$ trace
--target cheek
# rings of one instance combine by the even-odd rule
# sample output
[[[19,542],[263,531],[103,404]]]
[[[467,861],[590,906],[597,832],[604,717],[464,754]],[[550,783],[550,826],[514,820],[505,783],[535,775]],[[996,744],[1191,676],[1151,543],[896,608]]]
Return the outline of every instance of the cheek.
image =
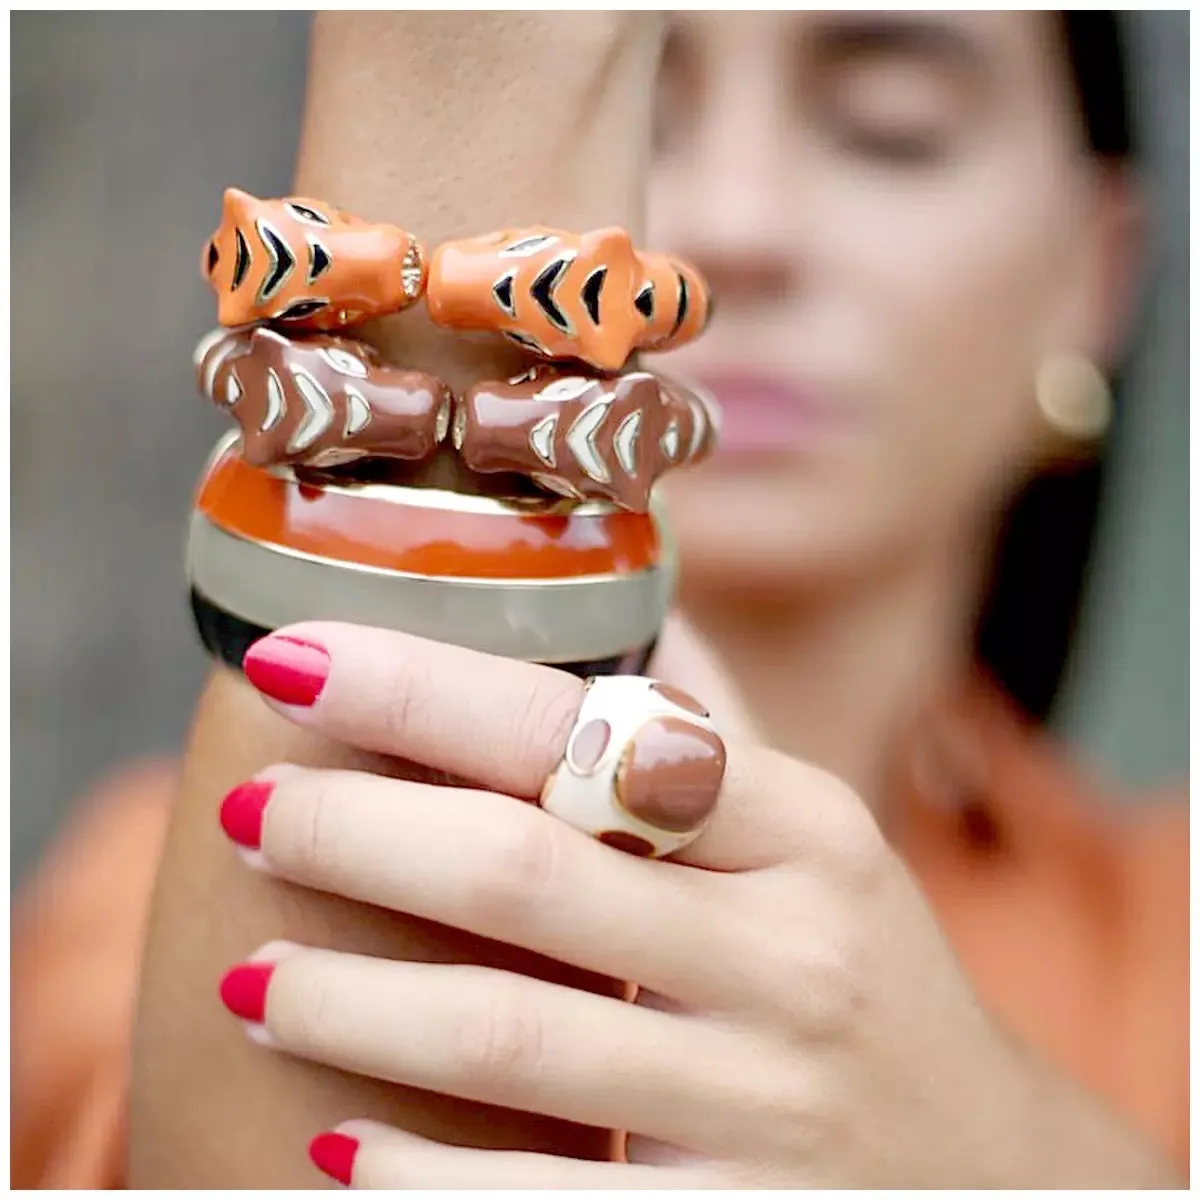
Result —
[[[1033,382],[1053,301],[1053,282],[1063,243],[1051,205],[1033,192],[1005,182],[1004,173],[980,174],[935,194],[881,197],[873,213],[870,194],[857,193],[860,209],[844,227],[872,233],[841,245],[845,303],[862,314],[862,333],[882,437],[876,445],[914,505],[941,505],[948,512],[998,503],[1035,459],[1040,434],[1033,399]]]

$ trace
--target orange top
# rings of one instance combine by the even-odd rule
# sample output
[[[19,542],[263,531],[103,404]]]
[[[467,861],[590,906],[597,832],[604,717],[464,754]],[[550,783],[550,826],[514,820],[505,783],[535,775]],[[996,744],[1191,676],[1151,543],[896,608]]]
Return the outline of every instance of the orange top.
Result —
[[[942,923],[985,1002],[1016,1033],[1110,1101],[1186,1168],[1188,1160],[1188,985],[1189,857],[1187,804],[1110,806],[990,692],[979,692],[961,710],[986,787],[985,803],[941,808],[910,794],[901,807],[895,841],[924,885]],[[127,1052],[140,940],[158,847],[164,833],[175,780],[171,764],[150,764],[113,780],[75,822],[14,908],[12,974],[12,1187],[120,1187]]]

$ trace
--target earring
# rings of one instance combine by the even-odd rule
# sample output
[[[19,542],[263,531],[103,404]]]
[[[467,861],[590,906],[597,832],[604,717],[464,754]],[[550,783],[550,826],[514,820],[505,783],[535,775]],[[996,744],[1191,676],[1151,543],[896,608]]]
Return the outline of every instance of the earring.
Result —
[[[1087,357],[1070,354],[1047,357],[1038,369],[1035,385],[1036,400],[1043,418],[1054,431],[1066,440],[1077,443],[1097,443],[1104,437],[1112,417],[1112,395],[1105,377]]]

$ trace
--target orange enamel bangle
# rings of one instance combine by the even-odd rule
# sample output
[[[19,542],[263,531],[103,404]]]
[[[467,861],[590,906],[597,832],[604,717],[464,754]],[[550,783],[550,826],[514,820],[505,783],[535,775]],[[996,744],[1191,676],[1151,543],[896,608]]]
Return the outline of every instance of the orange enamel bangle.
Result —
[[[250,643],[274,628],[316,616],[389,628],[515,658],[554,664],[582,675],[642,671],[664,619],[676,573],[671,548],[655,512],[622,512],[607,504],[579,504],[564,514],[551,498],[522,504],[434,489],[363,483],[326,476],[306,480],[287,467],[256,467],[241,457],[233,432],[218,445],[202,475],[195,497],[188,537],[187,572],[194,616],[204,643],[213,654],[236,668]]]
[[[610,228],[580,234],[542,227],[511,229],[443,243],[429,257],[420,239],[393,225],[367,222],[322,201],[300,197],[262,200],[232,187],[225,192],[220,226],[206,245],[200,267],[218,296],[218,321],[228,327],[276,321],[298,330],[334,331],[409,308],[424,296],[432,321],[448,330],[494,332],[546,359],[577,359],[603,371],[618,371],[635,350],[670,350],[703,333],[712,312],[711,296],[702,275],[683,259],[636,250],[624,229]]]

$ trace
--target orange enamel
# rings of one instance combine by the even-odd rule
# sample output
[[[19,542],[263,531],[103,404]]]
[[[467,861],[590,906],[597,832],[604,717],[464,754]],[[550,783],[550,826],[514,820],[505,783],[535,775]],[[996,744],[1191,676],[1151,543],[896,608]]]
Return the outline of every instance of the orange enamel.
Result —
[[[547,579],[634,572],[657,565],[660,549],[652,517],[646,514],[620,511],[590,515],[528,515],[513,513],[471,513],[405,505],[348,490],[326,490],[249,465],[232,449],[215,463],[199,486],[195,506],[222,530],[253,540],[342,561],[422,575],[464,578]]]
[[[528,227],[443,243],[435,249],[430,262],[426,302],[433,322],[448,329],[491,331],[533,340],[530,348],[552,358],[576,358],[608,372],[620,369],[636,345],[645,323],[632,304],[641,271],[628,233],[616,227],[579,234],[543,227]],[[589,281],[598,270],[604,273],[602,285],[595,285],[595,307],[590,310],[587,301]],[[522,246],[540,238],[544,242],[531,253],[521,253]],[[496,297],[497,288],[511,298],[510,313]],[[545,273],[553,270],[561,264],[549,285]],[[557,324],[550,314],[557,311],[562,318]],[[539,285],[546,300],[538,299]]]
[[[708,286],[699,271],[685,260],[661,254],[641,253],[639,257],[643,280],[654,285],[654,311],[652,317],[646,321],[638,343],[640,350],[670,350],[686,344],[703,332],[711,316],[712,302]],[[683,295],[687,297],[682,320],[679,315]]]
[[[330,331],[406,308],[418,300],[425,281],[425,252],[415,238],[394,225],[369,223],[319,200],[303,197],[262,200],[233,187],[225,190],[220,226],[202,251],[201,270],[218,296],[218,321],[226,327],[277,319],[297,330]],[[286,254],[293,262],[281,282],[262,295],[279,261],[287,266]],[[314,310],[305,315],[288,318],[288,310],[305,302]]]
[[[635,349],[667,350],[688,342],[703,332],[711,314],[711,293],[693,265],[668,255],[636,252],[627,231],[615,226],[579,234],[543,226],[511,229],[445,242],[428,258],[420,241],[395,225],[367,222],[320,200],[296,196],[263,200],[231,187],[224,194],[221,225],[202,251],[201,270],[218,295],[218,321],[228,327],[278,320],[297,330],[330,332],[405,309],[425,293],[432,321],[446,329],[500,333],[545,359],[576,359],[606,372],[620,371]]]

